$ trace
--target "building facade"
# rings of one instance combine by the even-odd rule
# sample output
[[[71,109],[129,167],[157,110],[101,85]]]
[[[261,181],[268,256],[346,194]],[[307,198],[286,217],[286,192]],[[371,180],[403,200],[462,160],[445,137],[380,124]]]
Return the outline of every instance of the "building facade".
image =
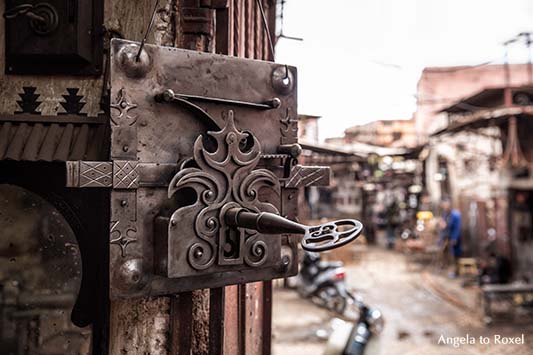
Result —
[[[528,64],[512,64],[507,66],[503,65],[491,65],[444,67],[429,67],[424,69],[417,85],[417,108],[414,114],[415,128],[419,144],[426,143],[428,135],[446,126],[448,118],[439,111],[464,98],[468,97],[487,88],[509,86],[522,86],[530,82]]]
[[[326,139],[327,143],[343,146],[358,144],[363,144],[382,147],[393,148],[414,148],[417,144],[417,139],[415,129],[414,120],[411,119],[407,120],[381,120],[375,121],[362,125],[356,125],[345,130],[343,137],[339,137]]]
[[[533,278],[531,259],[533,252],[533,239],[531,197],[533,189],[531,174],[532,151],[529,136],[533,108],[529,86],[487,89],[456,102],[440,111],[447,123],[445,128],[430,135],[427,147],[428,154],[425,160],[426,188],[435,207],[444,196],[451,197],[455,208],[459,209],[463,217],[462,233],[467,254],[484,258],[492,255],[509,260],[513,267],[513,279],[529,281]]]

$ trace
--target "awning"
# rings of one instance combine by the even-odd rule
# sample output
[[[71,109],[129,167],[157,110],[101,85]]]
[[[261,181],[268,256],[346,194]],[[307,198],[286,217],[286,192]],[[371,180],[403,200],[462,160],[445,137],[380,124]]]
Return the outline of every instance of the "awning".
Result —
[[[466,129],[474,129],[487,127],[491,125],[498,125],[504,123],[510,116],[528,115],[533,116],[533,106],[514,106],[512,107],[499,108],[482,110],[463,115],[460,117],[456,118],[445,128],[435,132],[430,135],[432,137],[438,136],[447,133],[454,133]]]

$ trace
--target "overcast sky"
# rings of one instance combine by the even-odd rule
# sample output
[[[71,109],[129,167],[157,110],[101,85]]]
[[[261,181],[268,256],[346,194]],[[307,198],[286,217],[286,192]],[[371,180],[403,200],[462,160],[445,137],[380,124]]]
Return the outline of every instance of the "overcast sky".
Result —
[[[283,31],[285,35],[303,37],[303,42],[280,39],[277,45],[277,62],[295,65],[298,69],[299,113],[321,115],[320,130],[321,139],[341,135],[345,128],[378,119],[409,119],[415,109],[416,84],[424,67],[433,66],[474,65],[489,61],[502,64],[504,55],[502,42],[523,31],[533,31],[533,0],[286,0]],[[512,62],[527,62],[527,53],[520,44],[510,47],[509,56]]]

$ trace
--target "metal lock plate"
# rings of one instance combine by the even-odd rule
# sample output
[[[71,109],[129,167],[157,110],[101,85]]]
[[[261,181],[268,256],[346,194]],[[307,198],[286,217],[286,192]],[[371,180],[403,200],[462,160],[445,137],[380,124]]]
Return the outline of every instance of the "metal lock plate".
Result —
[[[136,61],[139,44],[114,39],[111,46],[111,97],[112,159],[131,163],[128,171],[112,168],[113,174],[122,171],[122,180],[139,185],[133,189],[128,183],[114,189],[112,193],[110,266],[112,291],[117,296],[136,292],[158,294],[282,277],[297,272],[296,245],[285,238],[227,226],[222,216],[226,208],[241,206],[256,211],[266,211],[286,215],[296,207],[296,186],[291,185],[292,197],[284,200],[283,184],[290,171],[286,165],[294,159],[289,155],[279,153],[280,145],[297,143],[296,108],[296,69],[278,64],[177,49],[146,45]]]
[[[297,272],[297,237],[290,234],[312,230],[278,216],[295,220],[297,215],[298,188],[313,185],[328,185],[330,170],[323,167],[304,167],[297,164],[295,158],[301,150],[297,147],[296,90],[296,69],[279,64],[149,45],[140,52],[138,43],[115,39],[111,43],[111,162],[67,161],[67,186],[111,188],[110,245],[110,275],[111,297],[126,297],[168,294],[190,290],[290,276]],[[256,215],[258,223],[270,220],[297,227],[278,233],[276,228],[254,228]],[[334,238],[341,240],[343,235],[328,232],[313,237],[320,242]]]
[[[6,0],[4,13],[6,49],[6,64],[5,68],[7,74],[53,74],[96,75],[101,73],[101,64],[102,58],[103,0],[50,0],[42,1],[20,0]]]

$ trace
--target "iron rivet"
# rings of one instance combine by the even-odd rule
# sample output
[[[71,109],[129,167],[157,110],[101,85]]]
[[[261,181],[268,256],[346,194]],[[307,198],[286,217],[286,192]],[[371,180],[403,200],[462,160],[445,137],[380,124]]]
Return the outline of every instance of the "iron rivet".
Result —
[[[175,226],[177,224],[176,220],[171,220],[170,224],[172,225],[170,226]]]
[[[288,199],[291,200],[294,198],[294,194],[289,194]]]
[[[126,108],[127,106],[127,102],[126,101],[122,101],[120,105],[122,108]]]
[[[124,152],[127,152],[129,150],[129,146],[128,145],[124,145],[122,149],[123,149]]]
[[[127,201],[125,200],[121,200],[121,203],[120,203],[122,207],[128,206],[127,205]]]
[[[229,132],[226,138],[226,142],[229,144],[234,143],[236,141],[236,137],[234,133],[232,131],[230,134]]]
[[[172,102],[173,98],[175,97],[175,93],[170,89],[168,89],[164,91],[162,97],[165,102]]]
[[[197,258],[199,258],[203,256],[203,251],[199,249],[197,249],[194,253],[194,257]]]

